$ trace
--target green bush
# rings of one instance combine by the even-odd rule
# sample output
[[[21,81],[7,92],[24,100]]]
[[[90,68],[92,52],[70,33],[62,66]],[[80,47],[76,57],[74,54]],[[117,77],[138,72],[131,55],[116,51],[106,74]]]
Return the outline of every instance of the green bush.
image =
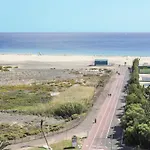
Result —
[[[86,109],[85,108],[83,105],[83,104],[76,102],[65,102],[67,103],[60,104],[54,111],[54,115],[56,116],[60,116],[64,118],[66,118],[70,117],[75,114],[80,114],[84,112],[85,112]]]
[[[72,120],[77,119],[79,115],[78,114],[74,114],[71,116]]]
[[[138,70],[139,60],[137,59],[136,58],[133,62],[131,77],[129,81],[128,90],[127,88],[128,94],[126,98],[126,102],[125,112],[122,118],[121,119],[121,123],[124,130],[124,140],[125,144],[130,145],[128,146],[133,146],[137,147],[138,146],[141,148],[149,148],[150,144],[150,100],[149,102],[150,96],[150,92],[149,88],[146,89],[139,84],[139,74]]]
[[[2,71],[9,71],[9,69],[7,68],[3,68]]]
[[[12,66],[5,66],[2,68],[12,68]]]
[[[3,66],[0,66],[0,70],[4,69],[3,68]]]

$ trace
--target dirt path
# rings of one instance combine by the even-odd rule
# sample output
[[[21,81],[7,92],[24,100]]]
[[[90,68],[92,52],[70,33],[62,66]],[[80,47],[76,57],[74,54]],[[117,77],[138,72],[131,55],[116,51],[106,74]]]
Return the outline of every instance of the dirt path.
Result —
[[[91,128],[92,128],[93,122],[97,115],[100,109],[102,104],[106,98],[110,89],[112,84],[113,84],[115,77],[116,76],[112,76],[108,82],[103,90],[103,91],[100,95],[96,95],[97,100],[94,104],[91,110],[84,121],[78,126],[77,127],[70,130],[64,133],[56,134],[52,136],[46,138],[48,139],[49,144],[60,141],[62,140],[71,138],[73,135],[77,135],[78,136],[83,137],[87,136]],[[30,142],[16,144],[8,146],[7,148],[10,148],[12,150],[26,150],[30,148],[28,147],[41,146],[46,145],[44,139],[37,139],[39,140],[28,141]]]

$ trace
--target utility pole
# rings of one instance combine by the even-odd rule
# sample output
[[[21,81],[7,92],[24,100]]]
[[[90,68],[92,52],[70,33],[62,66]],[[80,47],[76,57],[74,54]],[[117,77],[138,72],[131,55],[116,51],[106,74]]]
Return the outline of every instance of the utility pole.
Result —
[[[47,145],[48,150],[51,150],[51,148],[50,148],[47,140],[45,134],[43,130],[43,122],[45,121],[41,120],[41,130],[44,137],[45,141]]]

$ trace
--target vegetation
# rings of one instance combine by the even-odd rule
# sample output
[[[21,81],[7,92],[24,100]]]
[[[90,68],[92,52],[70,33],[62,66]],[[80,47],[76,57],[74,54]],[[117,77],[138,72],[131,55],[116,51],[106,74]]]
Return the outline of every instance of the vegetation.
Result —
[[[106,80],[108,79],[109,75],[102,76],[100,77],[96,75],[86,75],[81,78],[65,80],[53,80],[48,82],[42,83],[35,83],[31,85],[27,85],[5,86],[1,86],[0,89],[0,111],[14,112],[18,113],[29,114],[45,116],[53,116],[51,115],[62,117],[64,118],[71,117],[75,114],[76,115],[82,114],[82,113],[86,112],[91,105],[92,103],[92,95],[93,97],[95,87],[99,86],[103,87]],[[60,92],[60,95],[56,96],[51,96],[51,92]]]
[[[126,98],[126,102],[125,113],[121,120],[122,126],[124,130],[124,141],[126,145],[143,148],[147,148],[147,150],[150,146],[150,101],[149,97],[150,93],[150,87],[146,88],[140,86],[139,81],[139,74],[138,70],[139,60],[137,59],[135,59],[133,63],[131,75],[128,86],[128,94]]]
[[[13,67],[16,68],[18,68],[18,66]]]
[[[36,147],[31,149],[29,150],[48,150],[46,148],[40,147]]]
[[[74,84],[74,80],[69,80],[68,82],[60,81],[53,81],[45,83],[41,83],[41,84],[34,83],[31,85],[25,85],[7,86],[0,86],[0,101],[1,105],[0,106],[0,110],[17,110],[20,108],[18,107],[25,108],[29,106],[34,107],[39,104],[45,104],[52,100],[52,97],[50,92],[54,92],[56,91],[60,92],[63,91],[68,88]]]
[[[90,107],[92,97],[94,93],[94,87],[90,87],[78,85],[72,86],[72,87],[68,86],[69,84],[58,82],[60,83],[54,86],[51,86],[51,84],[43,84],[45,85],[37,84],[29,85],[9,86],[2,86],[0,89],[0,101],[1,105],[0,106],[0,110],[6,110],[9,112],[13,111],[16,112],[20,113],[37,115],[48,116],[54,115],[55,116],[60,116],[64,118],[70,117],[75,114],[80,114],[86,111],[88,107],[89,105]],[[65,84],[66,84],[65,91],[61,92],[59,96],[55,97],[50,96],[50,91],[54,91],[58,88],[60,89],[64,88]],[[72,85],[73,84],[73,80],[71,84]]]
[[[0,150],[6,149],[4,148],[7,147],[10,143],[5,141],[1,141],[0,144]]]
[[[72,145],[71,140],[63,140],[63,141],[53,144],[50,145],[53,150],[62,150],[67,149],[74,150],[78,150],[78,148],[71,147],[73,146]],[[33,148],[29,150],[44,150],[44,147],[43,149],[41,148]],[[81,145],[81,141],[82,143],[81,139],[78,138],[78,144]]]
[[[94,93],[94,88],[92,87],[86,87],[78,85],[79,86],[73,86],[68,89],[67,90],[60,93],[61,94],[53,98],[52,99],[52,100],[44,104],[43,103],[32,106],[24,107],[18,107],[18,111],[22,111],[25,113],[33,114],[35,115],[50,116],[52,115],[61,117],[66,118],[71,116],[75,114],[80,114],[84,112],[91,105],[92,101],[92,97]]]
[[[22,126],[20,125],[15,124],[11,125],[10,124],[6,124],[2,123],[4,124],[0,124],[0,129],[1,133],[0,136],[0,141],[14,140],[17,139],[29,136],[31,135],[35,135],[40,133],[41,131],[40,126],[35,126],[31,124],[23,125]],[[58,131],[59,130],[64,127],[63,124],[59,124],[61,125],[45,125],[44,124],[43,129],[45,133],[50,132]]]
[[[9,69],[13,68],[11,67],[13,66],[0,66],[0,71],[9,71]]]
[[[0,86],[0,111],[5,112],[11,112],[16,113],[29,114],[45,116],[53,116],[59,118],[65,119],[66,122],[77,118],[82,115],[84,115],[93,102],[92,99],[94,92],[96,86],[103,86],[105,81],[108,79],[109,75],[102,76],[94,75],[86,75],[81,78],[64,80],[55,80],[43,83],[36,83],[29,85],[4,86]],[[0,124],[0,130],[1,132],[0,137],[0,141],[11,140],[21,138],[32,135],[40,134],[40,127],[32,124],[21,125],[13,124],[12,125],[6,124]],[[44,132],[51,132],[56,131],[64,127],[64,123],[59,125],[55,125],[47,126],[43,127]],[[56,96],[51,96],[51,92],[60,92],[60,94]]]

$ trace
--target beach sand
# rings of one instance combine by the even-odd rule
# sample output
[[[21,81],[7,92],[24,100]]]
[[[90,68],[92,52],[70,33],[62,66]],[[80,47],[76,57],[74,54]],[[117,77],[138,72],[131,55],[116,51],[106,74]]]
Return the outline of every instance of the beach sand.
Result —
[[[68,65],[68,61],[72,65],[71,61],[75,65],[80,65],[82,62],[83,66],[85,64],[90,64],[96,59],[107,59],[110,65],[111,64],[119,64],[123,65],[125,61],[127,64],[128,65],[132,65],[132,63],[135,58],[140,58],[140,64],[146,63],[150,64],[150,57],[141,57],[119,56],[92,56],[74,55],[39,55],[30,55],[12,54],[1,54],[0,57],[0,64],[9,63],[23,63],[27,62],[26,63],[30,61],[35,62],[52,63],[56,63],[57,66],[58,62],[62,66]]]

